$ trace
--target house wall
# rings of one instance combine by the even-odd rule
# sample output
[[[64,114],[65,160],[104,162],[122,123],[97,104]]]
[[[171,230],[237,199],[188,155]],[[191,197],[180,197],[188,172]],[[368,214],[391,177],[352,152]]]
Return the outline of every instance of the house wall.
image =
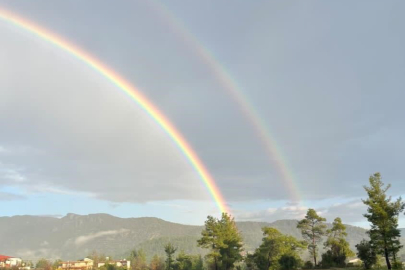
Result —
[[[7,267],[20,266],[22,263],[22,259],[18,258],[8,258],[0,262],[0,267]]]

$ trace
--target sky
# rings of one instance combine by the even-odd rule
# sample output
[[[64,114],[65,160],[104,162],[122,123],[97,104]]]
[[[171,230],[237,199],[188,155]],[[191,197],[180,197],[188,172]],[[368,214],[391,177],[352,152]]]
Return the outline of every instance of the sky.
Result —
[[[381,172],[383,181],[392,185],[389,194],[396,198],[405,194],[405,173],[401,169],[405,159],[404,93],[405,51],[403,1],[226,1],[102,1],[0,0],[0,6],[57,34],[94,56],[139,89],[180,131],[209,170],[236,220],[274,221],[280,219],[301,219],[308,208],[314,208],[330,222],[338,215],[346,223],[365,227],[369,226],[362,216],[366,209],[360,200],[366,196],[363,187],[372,173]],[[1,215],[43,215],[59,217],[68,214],[107,213],[122,217],[154,216],[175,222],[202,225],[207,215],[220,215],[211,196],[196,172],[167,134],[133,101],[104,77],[62,50],[0,19],[0,191]],[[264,140],[255,123],[261,123],[268,136]],[[405,215],[400,220],[400,226],[405,227]],[[266,142],[272,146],[273,152],[266,148]],[[255,114],[245,113],[248,106]]]

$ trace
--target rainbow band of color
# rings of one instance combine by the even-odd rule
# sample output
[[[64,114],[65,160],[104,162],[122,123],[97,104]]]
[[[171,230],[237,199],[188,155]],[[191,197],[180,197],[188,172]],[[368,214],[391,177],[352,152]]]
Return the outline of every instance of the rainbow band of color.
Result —
[[[21,18],[4,9],[0,9],[0,18],[18,27],[34,34],[44,40],[54,45],[67,52],[88,65],[107,79],[124,92],[140,106],[169,136],[180,149],[196,171],[208,190],[220,211],[229,213],[230,212],[226,205],[224,200],[213,178],[195,152],[181,134],[161,112],[137,89],[112,70],[88,53],[80,49],[53,33],[31,22]]]
[[[274,135],[270,130],[265,121],[239,85],[226,69],[220,61],[215,58],[214,54],[199,41],[186,27],[167,7],[163,1],[154,0],[156,1],[147,1],[165,21],[165,25],[170,26],[181,39],[183,43],[187,44],[210,70],[219,83],[228,94],[232,97],[252,126],[257,136],[262,143],[270,164],[275,164],[284,181],[284,183],[290,194],[290,200],[297,202],[301,202],[301,197],[299,193],[299,186],[295,179],[292,169],[287,158],[283,153]]]

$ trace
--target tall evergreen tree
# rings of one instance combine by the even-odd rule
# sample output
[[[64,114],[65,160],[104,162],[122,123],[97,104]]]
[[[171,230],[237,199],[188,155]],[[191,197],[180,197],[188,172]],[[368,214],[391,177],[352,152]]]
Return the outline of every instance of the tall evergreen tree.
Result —
[[[169,243],[164,247],[166,255],[166,259],[165,264],[166,262],[166,270],[173,270],[173,265],[174,261],[173,256],[174,254],[177,250],[176,246],[175,248],[171,243]]]
[[[221,257],[222,269],[225,270],[233,269],[236,263],[242,261],[243,258],[241,252],[242,254],[243,248],[242,237],[240,233],[237,228],[236,224],[233,218],[228,214],[224,213],[219,221],[220,229],[222,233],[222,241],[223,245],[220,251]]]
[[[219,228],[217,219],[211,216],[208,216],[205,222],[205,229],[201,232],[202,236],[197,242],[198,246],[204,248],[210,249],[210,251],[207,256],[207,257],[213,261],[214,267],[215,270],[219,270],[218,264],[220,253],[219,251],[222,245],[221,233]]]
[[[192,256],[187,254],[183,251],[179,251],[181,252],[177,255],[175,263],[173,268],[176,270],[192,270],[193,262],[193,258]]]
[[[233,268],[236,263],[242,260],[242,256],[241,253],[243,249],[242,238],[236,226],[234,219],[226,213],[223,213],[221,219],[217,219],[210,216],[209,215],[205,223],[205,228],[202,232],[202,237],[197,242],[200,247],[211,249],[207,257],[213,261],[215,270],[228,270]]]
[[[347,235],[346,230],[346,226],[344,225],[339,217],[337,217],[332,224],[332,228],[326,231],[328,238],[324,244],[326,248],[330,249],[322,257],[322,265],[329,266],[338,266],[340,267],[345,265],[345,261],[347,257],[354,256],[354,252],[350,248],[349,244],[346,240]]]
[[[193,268],[193,270],[202,270],[204,269],[204,265],[203,260],[201,256],[202,255],[198,255],[194,257]]]
[[[262,240],[262,244],[256,250],[253,256],[248,257],[248,262],[251,264],[252,259],[257,268],[261,270],[278,269],[281,267],[280,262],[285,266],[292,262],[292,261],[297,262],[299,261],[299,252],[304,249],[306,245],[305,241],[300,241],[291,236],[280,233],[277,229],[268,227],[262,228],[264,236]],[[283,255],[285,257],[280,261],[280,260]],[[296,259],[291,259],[294,257]]]
[[[254,255],[256,266],[257,264],[258,269],[263,270],[268,270],[271,268],[275,268],[278,266],[274,264],[276,264],[278,260],[281,253],[281,249],[283,244],[281,239],[282,235],[277,229],[268,227],[262,228],[264,238],[263,236],[262,243],[256,251]]]
[[[392,268],[390,257],[396,262],[397,253],[402,246],[399,241],[400,233],[398,229],[398,218],[400,213],[404,210],[405,205],[400,198],[393,202],[391,196],[387,196],[387,192],[391,186],[389,185],[385,186],[381,179],[380,173],[376,173],[370,177],[369,180],[370,187],[365,186],[364,188],[368,194],[368,198],[366,200],[362,200],[364,204],[368,206],[367,213],[364,215],[371,224],[371,228],[368,232],[372,245],[376,247],[377,252],[385,257],[388,270]]]
[[[308,249],[310,253],[313,258],[315,267],[317,264],[317,259],[318,251],[317,244],[322,240],[322,236],[324,236],[326,232],[325,233],[326,226],[323,222],[327,220],[324,218],[319,216],[314,209],[308,209],[307,213],[304,219],[298,222],[297,228],[300,229],[303,237],[308,243]]]

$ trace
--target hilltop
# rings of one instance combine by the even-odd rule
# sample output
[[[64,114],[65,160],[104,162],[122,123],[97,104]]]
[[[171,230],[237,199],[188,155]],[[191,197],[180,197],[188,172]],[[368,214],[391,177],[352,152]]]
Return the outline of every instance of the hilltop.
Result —
[[[68,214],[62,218],[31,216],[0,217],[0,249],[2,253],[22,257],[28,260],[35,260],[42,257],[53,259],[60,258],[67,260],[82,258],[94,251],[115,257],[125,257],[132,248],[141,248],[150,256],[157,254],[164,255],[162,246],[168,242],[172,242],[178,249],[190,253],[197,253],[204,254],[204,251],[196,246],[196,241],[200,236],[203,226],[196,226],[179,224],[152,217],[134,218],[121,218],[106,214],[94,214],[86,215]],[[300,239],[302,234],[296,229],[297,220],[280,220],[271,223],[261,222],[237,222],[237,225],[243,236],[246,251],[252,251],[260,244],[262,237],[261,227],[267,226],[276,228],[285,234],[289,234]],[[348,240],[352,248],[363,238],[367,238],[365,229],[358,227],[347,225]]]

